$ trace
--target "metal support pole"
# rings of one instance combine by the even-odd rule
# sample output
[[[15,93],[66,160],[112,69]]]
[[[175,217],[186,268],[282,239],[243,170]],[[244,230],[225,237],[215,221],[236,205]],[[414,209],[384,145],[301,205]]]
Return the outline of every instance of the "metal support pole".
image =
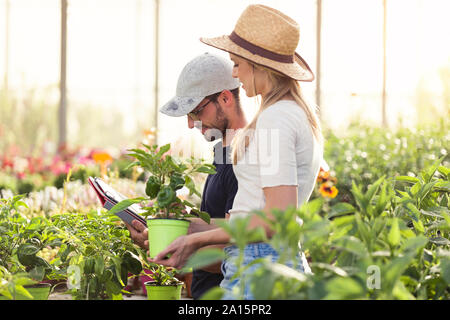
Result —
[[[6,0],[5,7],[5,48],[4,73],[4,90],[5,96],[8,95],[9,83],[9,73],[8,75],[9,67],[9,39],[10,29],[9,31],[10,25],[10,1]]]
[[[387,61],[387,8],[387,0],[383,0],[383,82],[382,87],[383,85],[382,92],[382,124],[383,128],[388,126],[386,112],[386,83]]]
[[[316,104],[319,108],[318,111],[320,116],[321,110],[321,68],[321,39],[322,17],[322,0],[317,0],[316,23]]]
[[[154,26],[155,30],[155,63],[154,92],[154,117],[155,137],[155,143],[158,143],[158,118],[159,96],[159,26],[160,4],[160,0],[155,0],[155,9],[154,16],[155,22]]]
[[[61,151],[65,150],[67,142],[67,115],[66,92],[66,60],[67,38],[67,0],[61,0],[61,41],[60,64],[60,93],[59,116],[59,133],[58,150]]]

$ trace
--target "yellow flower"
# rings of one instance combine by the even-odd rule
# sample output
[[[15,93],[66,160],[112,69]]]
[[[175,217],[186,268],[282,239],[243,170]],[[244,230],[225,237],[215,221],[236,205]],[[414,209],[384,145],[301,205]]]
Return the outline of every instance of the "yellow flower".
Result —
[[[321,184],[319,191],[323,197],[334,198],[336,197],[338,193],[338,189],[334,186],[331,184],[326,182],[326,183]]]
[[[324,182],[330,181],[335,184],[337,183],[337,179],[333,176],[331,175],[329,171],[326,171],[321,168],[320,169],[319,173],[317,177],[317,182],[322,183],[326,183]]]
[[[106,152],[102,151],[98,151],[100,152],[95,152],[92,154],[92,158],[96,163],[100,165],[101,176],[104,177],[106,176],[107,170],[107,165],[112,162],[112,158],[110,154]]]
[[[325,171],[321,168],[317,178],[317,181],[320,183],[326,182],[329,179],[330,175],[329,171]]]
[[[102,164],[103,163],[112,161],[112,158],[110,154],[106,152],[95,152],[92,156],[93,160],[97,163],[98,163]]]

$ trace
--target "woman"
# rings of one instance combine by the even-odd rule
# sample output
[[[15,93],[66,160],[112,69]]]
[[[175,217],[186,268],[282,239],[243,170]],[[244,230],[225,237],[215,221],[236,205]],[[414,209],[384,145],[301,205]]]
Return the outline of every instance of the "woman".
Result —
[[[295,52],[299,38],[299,29],[296,22],[279,11],[263,5],[250,5],[241,15],[231,35],[208,39],[200,38],[202,42],[228,52],[234,64],[233,77],[238,78],[248,97],[261,96],[261,105],[253,120],[233,139],[232,146],[233,169],[238,181],[238,189],[230,215],[230,220],[247,215],[254,210],[261,210],[271,219],[271,209],[285,209],[291,206],[297,207],[310,198],[322,159],[323,151],[320,125],[315,112],[303,99],[298,81],[312,81],[315,77],[306,62]],[[153,261],[159,263],[180,268],[195,250],[208,245],[230,243],[229,235],[223,229],[214,229],[184,236],[177,239]],[[241,279],[232,278],[236,271],[233,258],[237,257],[239,253],[237,247],[233,245],[225,248],[228,258],[223,263],[222,270],[225,276],[220,286],[226,290],[225,299],[232,299],[232,288],[240,284]],[[275,263],[280,255],[268,243],[250,243],[244,250],[244,265],[257,258],[270,257]],[[273,232],[261,218],[251,215],[250,228],[263,227],[268,237],[272,236]],[[311,272],[303,254],[299,252],[298,257],[300,263],[286,262],[290,266],[295,266],[300,272]],[[250,288],[245,284],[244,299],[253,299]],[[160,260],[169,253],[173,255],[167,260]],[[250,273],[258,266],[254,266],[246,272]]]

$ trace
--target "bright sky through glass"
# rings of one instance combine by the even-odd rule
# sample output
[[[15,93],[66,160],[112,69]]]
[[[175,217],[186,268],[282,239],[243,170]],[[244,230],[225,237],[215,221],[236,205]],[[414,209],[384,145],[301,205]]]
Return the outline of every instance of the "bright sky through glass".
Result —
[[[78,105],[87,104],[123,113],[125,119],[124,132],[133,131],[136,126],[144,127],[151,123],[154,98],[154,0],[68,0],[68,65],[67,70],[68,102],[72,112]],[[347,123],[351,117],[357,117],[377,124],[381,122],[383,0],[323,0],[322,51],[322,119],[329,127],[336,128]],[[393,124],[399,116],[409,121],[415,121],[417,116],[416,107],[418,88],[429,95],[436,108],[442,107],[443,86],[440,76],[442,68],[450,69],[450,18],[450,0],[388,0],[387,66],[388,118]],[[316,66],[316,0],[288,1],[196,0],[162,0],[160,9],[159,88],[159,107],[175,95],[177,77],[185,64],[197,55],[207,51],[228,57],[225,53],[203,44],[197,39],[202,36],[217,36],[230,33],[241,12],[249,3],[263,3],[281,10],[299,22],[301,37],[298,50],[314,70]],[[0,0],[0,84],[4,84],[5,72],[8,77],[8,87],[18,95],[24,94],[24,88],[34,88],[53,101],[58,99],[60,28],[60,0],[10,0],[9,49],[6,55],[5,12],[6,0]],[[159,115],[160,142],[191,136],[201,141],[201,135],[188,130],[185,117],[175,118]],[[248,118],[252,117],[256,109],[255,101],[244,97],[243,102]],[[305,96],[314,102],[315,83],[308,83],[304,85]],[[69,122],[70,129],[75,133],[80,124]]]

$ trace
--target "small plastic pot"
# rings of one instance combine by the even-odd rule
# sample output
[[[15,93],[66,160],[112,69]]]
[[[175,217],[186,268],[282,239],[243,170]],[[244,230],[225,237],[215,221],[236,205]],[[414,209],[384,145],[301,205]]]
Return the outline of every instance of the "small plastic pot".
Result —
[[[183,282],[173,285],[161,286],[157,285],[154,281],[149,281],[145,283],[147,294],[147,300],[181,300],[181,294]]]
[[[174,240],[180,236],[187,234],[190,222],[189,220],[181,219],[162,219],[155,218],[147,220],[150,257],[153,258],[155,257],[162,251]]]
[[[15,297],[13,297],[13,299],[18,300],[48,300],[49,294],[50,294],[50,290],[52,285],[49,283],[41,283],[33,285],[25,286],[23,287],[32,295],[34,299],[32,299],[17,292],[16,293]],[[7,300],[9,299],[3,296],[0,296],[0,300]]]

